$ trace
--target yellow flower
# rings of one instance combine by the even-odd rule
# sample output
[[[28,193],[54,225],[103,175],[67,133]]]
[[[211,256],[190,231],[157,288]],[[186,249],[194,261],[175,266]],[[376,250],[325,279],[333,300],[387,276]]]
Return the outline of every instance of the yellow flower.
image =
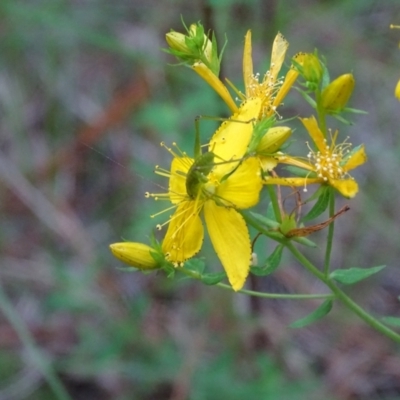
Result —
[[[251,246],[248,229],[243,218],[237,210],[251,207],[257,204],[262,186],[259,161],[255,157],[242,158],[245,153],[252,134],[253,124],[248,122],[259,112],[260,103],[257,99],[245,103],[231,119],[223,123],[211,139],[208,152],[195,159],[183,155],[179,157],[170,149],[174,156],[170,171],[159,170],[158,173],[169,178],[169,191],[165,194],[152,194],[147,196],[168,198],[176,209],[169,222],[168,228],[162,244],[162,250],[167,260],[178,266],[196,254],[201,248],[204,234],[202,222],[199,213],[203,212],[205,223],[213,246],[226,272],[233,289],[237,290],[242,289],[250,268]]]
[[[245,89],[245,95],[237,93],[242,99],[255,98],[260,98],[262,102],[262,108],[259,116],[259,120],[274,114],[295,81],[299,74],[295,69],[291,68],[284,79],[278,76],[284,61],[285,56],[289,45],[281,33],[278,33],[275,38],[272,49],[270,68],[265,74],[261,82],[259,80],[261,75],[253,73],[251,34],[250,29],[245,36],[245,41],[243,59],[243,73]],[[295,61],[301,63],[304,54],[299,54]]]
[[[159,263],[152,257],[151,253],[156,251],[151,247],[142,243],[132,242],[123,242],[119,243],[115,243],[110,245],[111,251],[115,257],[127,264],[139,269],[144,270],[148,270],[155,269],[159,267]]]
[[[251,36],[250,29],[245,36],[245,41],[243,59],[243,73],[245,89],[245,93],[240,92],[228,79],[226,79],[229,84],[237,94],[241,101],[243,101],[253,98],[257,98],[261,100],[262,106],[257,119],[261,120],[274,114],[300,73],[295,68],[291,68],[284,79],[278,76],[284,61],[285,55],[288,47],[288,43],[282,34],[278,33],[274,41],[272,51],[270,68],[265,74],[262,81],[259,82],[259,74],[254,74],[253,70]],[[238,107],[224,84],[204,63],[199,62],[192,65],[192,68],[217,92],[226,103],[232,112],[237,112]],[[294,58],[300,65],[305,55],[300,53]]]
[[[307,161],[297,158],[284,155],[279,157],[279,162],[289,164],[310,171],[310,174],[304,178],[297,177],[281,178],[275,178],[271,177],[265,178],[265,184],[271,184],[297,186],[305,186],[314,183],[327,184],[333,187],[337,190],[344,196],[350,198],[355,196],[358,191],[358,184],[349,174],[350,171],[365,163],[367,159],[364,144],[350,151],[351,144],[346,141],[340,144],[336,144],[338,132],[336,131],[329,146],[327,141],[318,126],[317,120],[313,117],[300,119],[308,131],[317,149],[316,151],[310,150]]]

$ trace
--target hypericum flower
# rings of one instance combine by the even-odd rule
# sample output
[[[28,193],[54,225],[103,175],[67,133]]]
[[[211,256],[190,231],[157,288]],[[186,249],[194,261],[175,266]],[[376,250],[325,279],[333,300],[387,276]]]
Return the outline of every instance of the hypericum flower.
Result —
[[[115,243],[110,245],[111,251],[115,257],[127,264],[139,269],[144,270],[151,270],[160,267],[159,263],[156,260],[152,255],[157,251],[153,248],[143,243],[131,242],[122,242],[120,243]]]
[[[164,194],[147,194],[147,197],[168,198],[176,209],[169,221],[168,229],[162,244],[162,249],[166,259],[178,266],[193,256],[200,250],[203,240],[203,227],[199,213],[203,212],[205,223],[213,246],[226,272],[233,289],[237,290],[242,289],[250,268],[251,246],[248,229],[243,218],[237,210],[252,207],[258,202],[262,184],[259,161],[255,157],[242,158],[245,153],[251,137],[253,126],[248,117],[260,110],[253,105],[261,105],[256,99],[252,104],[245,103],[238,112],[229,120],[224,122],[216,132],[209,144],[209,151],[195,159],[188,157],[184,154],[179,156],[169,149],[174,156],[170,171],[160,169],[156,172],[169,178],[169,192]],[[242,123],[237,121],[247,121]]]
[[[279,31],[275,38],[272,49],[270,68],[264,75],[260,83],[260,74],[254,74],[253,69],[252,55],[251,32],[252,31],[248,30],[245,37],[245,41],[243,59],[243,73],[245,89],[245,94],[237,93],[242,100],[257,97],[261,99],[262,103],[262,107],[259,118],[261,119],[273,115],[295,81],[299,74],[295,69],[291,68],[284,79],[278,76],[284,61],[289,44]],[[301,63],[303,54],[299,54],[296,62]]]
[[[262,103],[262,107],[258,119],[262,119],[270,116],[274,114],[300,73],[295,68],[291,68],[284,78],[278,76],[282,66],[288,46],[288,43],[282,34],[278,33],[274,41],[272,51],[270,68],[265,74],[262,81],[259,81],[261,75],[253,73],[251,34],[250,29],[245,36],[245,41],[243,59],[243,72],[245,89],[245,93],[240,92],[227,78],[226,80],[236,93],[241,101],[244,101],[251,98],[259,98]],[[202,63],[195,63],[193,68],[223,99],[227,104],[232,112],[237,112],[237,107],[226,87],[213,72]],[[294,57],[297,64],[301,64],[304,56],[303,52]]]
[[[308,161],[299,158],[283,155],[279,157],[279,162],[289,164],[310,171],[306,178],[295,177],[280,178],[270,177],[265,178],[265,184],[271,184],[297,186],[305,186],[314,183],[327,184],[333,187],[337,190],[344,196],[350,198],[355,196],[358,191],[358,184],[349,174],[350,171],[365,163],[367,159],[364,146],[362,145],[350,150],[351,146],[346,140],[342,143],[336,144],[338,132],[337,130],[333,136],[329,145],[322,132],[319,128],[316,119],[313,117],[300,119],[312,138],[317,150],[310,150],[308,157]]]

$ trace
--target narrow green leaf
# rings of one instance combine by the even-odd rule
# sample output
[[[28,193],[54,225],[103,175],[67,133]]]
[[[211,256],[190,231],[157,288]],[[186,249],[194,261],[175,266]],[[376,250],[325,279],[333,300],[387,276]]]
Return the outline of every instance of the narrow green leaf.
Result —
[[[279,228],[280,224],[274,220],[273,220],[262,215],[254,212],[248,212],[253,219],[263,225],[269,228],[270,229],[275,229]]]
[[[207,285],[214,285],[220,282],[226,277],[226,273],[224,272],[218,272],[216,273],[211,273],[203,274],[201,277],[201,281]]]
[[[385,265],[378,266],[369,268],[357,268],[355,267],[347,269],[338,269],[334,271],[330,274],[330,278],[331,278],[343,284],[351,285],[369,277],[370,276],[377,273],[383,269]]]
[[[316,177],[316,174],[305,169],[299,167],[293,166],[286,166],[282,168],[287,171],[297,177],[301,177],[304,178],[309,177],[307,178],[312,178]]]
[[[266,266],[261,267],[255,266],[251,267],[251,273],[258,276],[265,276],[270,274],[276,270],[279,267],[281,260],[284,246],[279,244],[267,259],[265,265]]]
[[[203,260],[197,258],[193,258],[185,262],[185,266],[187,269],[202,275],[204,270],[205,270],[205,264]]]
[[[400,317],[386,316],[387,317],[382,317],[382,321],[387,324],[398,327],[400,327]]]
[[[329,313],[332,308],[333,302],[332,300],[325,300],[318,308],[309,314],[307,316],[302,318],[295,321],[288,326],[291,328],[301,328],[311,324],[312,323],[322,318]]]
[[[323,189],[317,201],[308,213],[302,218],[302,222],[313,220],[323,213],[327,208],[329,204],[330,195],[330,191],[328,187],[323,187]]]

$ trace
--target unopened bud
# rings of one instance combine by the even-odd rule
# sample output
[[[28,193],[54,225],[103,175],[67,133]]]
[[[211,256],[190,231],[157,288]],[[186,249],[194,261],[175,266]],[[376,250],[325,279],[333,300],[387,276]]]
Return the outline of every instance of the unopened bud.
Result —
[[[136,268],[144,270],[149,270],[158,268],[159,266],[155,259],[152,257],[151,252],[155,250],[147,245],[141,243],[133,242],[123,242],[119,243],[115,243],[110,245],[110,249],[114,256],[123,262]]]
[[[281,126],[277,126],[269,129],[266,133],[262,138],[256,149],[256,153],[261,154],[271,154],[276,152],[286,141],[290,136],[292,132],[289,127]]]
[[[323,90],[322,95],[322,105],[325,110],[329,113],[330,112],[334,113],[339,111],[343,109],[346,105],[353,91],[355,84],[354,78],[352,74],[345,74],[340,76],[333,81]]]
[[[204,30],[202,25],[200,29],[198,24],[192,24],[189,29],[191,36],[196,38],[206,59],[210,62],[212,61],[212,43],[208,37],[204,34]]]
[[[204,27],[200,24],[193,24],[189,27],[187,35],[178,32],[172,31],[166,34],[166,40],[170,48],[170,52],[182,60],[191,64],[198,61],[202,61],[206,63],[212,63],[212,43],[208,37],[204,33]]]
[[[319,59],[316,55],[311,53],[306,53],[308,54],[303,54],[301,61],[302,67],[302,75],[306,81],[315,83],[319,83],[322,78],[323,72],[323,68]]]
[[[190,54],[188,47],[186,44],[186,37],[184,34],[177,32],[173,31],[166,33],[166,40],[171,49],[187,54]]]

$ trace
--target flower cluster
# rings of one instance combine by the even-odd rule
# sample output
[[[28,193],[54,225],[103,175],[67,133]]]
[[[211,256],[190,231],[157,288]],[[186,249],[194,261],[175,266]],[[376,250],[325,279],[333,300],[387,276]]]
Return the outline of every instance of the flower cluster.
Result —
[[[141,270],[165,269],[169,272],[181,269],[201,251],[204,235],[204,225],[229,282],[235,291],[242,289],[254,263],[252,244],[248,225],[283,244],[291,240],[307,243],[304,236],[328,226],[338,214],[331,208],[329,221],[307,230],[291,216],[285,213],[280,186],[303,187],[305,192],[311,184],[318,189],[309,199],[298,201],[302,203],[314,201],[319,204],[319,214],[314,210],[312,217],[316,218],[327,209],[328,201],[323,208],[321,199],[330,198],[337,192],[347,198],[354,197],[359,190],[356,180],[350,175],[351,171],[366,161],[364,145],[353,148],[347,137],[340,142],[338,131],[333,132],[326,125],[327,116],[346,122],[342,113],[356,110],[346,108],[355,84],[352,74],[344,74],[329,83],[327,67],[317,54],[297,53],[289,62],[288,68],[283,68],[289,44],[280,32],[272,43],[270,68],[262,76],[253,71],[251,30],[246,33],[243,54],[243,69],[244,91],[239,90],[229,79],[221,80],[219,76],[222,54],[218,54],[217,43],[214,34],[206,34],[202,25],[198,23],[190,26],[185,34],[172,31],[166,35],[170,53],[195,72],[219,95],[229,108],[231,116],[221,124],[207,143],[202,143],[200,133],[196,130],[193,156],[182,152],[175,143],[170,147],[162,143],[172,156],[170,169],[156,168],[156,173],[168,179],[168,190],[163,193],[146,193],[148,198],[169,200],[170,206],[165,210],[169,216],[157,229],[166,232],[160,244],[154,240],[150,247],[141,243],[124,242],[111,245],[112,253],[122,261]],[[292,154],[288,140],[295,132],[286,124],[296,122],[296,115],[283,121],[280,108],[294,85],[314,110],[315,115],[299,119],[310,138],[303,140],[301,130],[296,131],[296,141],[305,141],[306,155]],[[274,213],[273,221],[260,214],[246,210],[257,207],[263,190],[268,194]]]

